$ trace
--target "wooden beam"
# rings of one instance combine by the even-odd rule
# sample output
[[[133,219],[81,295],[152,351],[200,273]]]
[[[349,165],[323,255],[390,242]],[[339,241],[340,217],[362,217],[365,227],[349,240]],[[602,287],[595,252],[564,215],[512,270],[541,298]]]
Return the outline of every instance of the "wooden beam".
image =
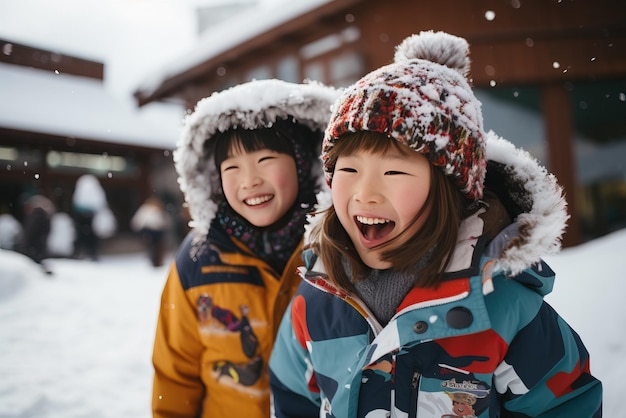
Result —
[[[36,48],[2,39],[0,39],[0,62],[36,68],[53,72],[57,71],[62,74],[67,74],[87,77],[102,80],[104,76],[104,64],[99,62],[89,60],[66,55],[58,52]]]
[[[568,206],[569,219],[568,226],[563,239],[563,247],[569,247],[582,243],[580,220],[577,207],[577,186],[575,164],[576,164],[573,137],[574,137],[571,104],[569,94],[563,83],[544,84],[541,91],[544,120],[544,126],[547,142],[549,169],[556,177],[559,183],[564,189]]]
[[[550,39],[520,40],[510,40],[505,42],[473,43],[471,51],[473,81],[476,86],[486,86],[493,80],[499,85],[560,82],[565,81],[596,81],[600,79],[623,77],[626,72],[626,39],[626,34],[609,40],[598,38],[572,39]]]

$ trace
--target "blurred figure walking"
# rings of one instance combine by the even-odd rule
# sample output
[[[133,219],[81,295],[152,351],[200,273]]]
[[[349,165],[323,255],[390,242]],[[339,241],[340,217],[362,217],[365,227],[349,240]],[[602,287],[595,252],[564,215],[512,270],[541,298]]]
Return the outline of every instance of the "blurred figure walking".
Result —
[[[74,253],[74,248],[76,237],[76,233],[74,221],[68,213],[57,211],[51,218],[50,233],[48,237],[48,251],[52,257],[72,257]]]
[[[73,196],[73,218],[75,223],[76,235],[76,240],[74,248],[74,253],[77,258],[87,255],[94,261],[98,260],[100,248],[100,239],[110,237],[116,229],[116,222],[108,206],[104,190],[95,175],[87,174],[80,177],[77,181]]]
[[[16,250],[19,241],[22,237],[23,229],[21,224],[11,213],[0,213],[0,249],[11,250]]]
[[[24,213],[23,238],[20,251],[40,265],[46,274],[53,274],[44,261],[48,254],[47,242],[50,231],[51,219],[56,210],[54,204],[47,198],[41,195],[35,195],[28,199],[24,205]]]
[[[164,205],[158,197],[152,196],[145,201],[138,209],[131,220],[130,224],[133,231],[140,233],[145,243],[151,263],[155,267],[162,266],[165,248],[165,231],[168,225],[168,220]]]

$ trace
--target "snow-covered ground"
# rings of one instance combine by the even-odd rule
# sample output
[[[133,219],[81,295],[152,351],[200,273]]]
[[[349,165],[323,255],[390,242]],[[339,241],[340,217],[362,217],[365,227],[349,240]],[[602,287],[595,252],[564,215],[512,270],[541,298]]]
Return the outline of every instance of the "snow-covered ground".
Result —
[[[58,259],[49,260],[54,275],[46,276],[28,259],[12,251],[0,250],[0,418],[80,418],[149,418],[152,371],[150,359],[160,295],[168,267],[153,268],[144,253],[103,257],[99,262]],[[626,256],[626,229],[546,258],[557,273],[556,289],[547,299],[580,334],[591,353],[591,370],[604,382],[604,415],[608,417],[622,416],[621,379],[626,373],[626,339],[623,335],[626,307],[621,297],[626,294]]]
[[[44,276],[39,267],[17,253],[0,250],[0,418],[85,418],[150,418],[152,365],[150,359],[161,290],[166,276],[166,267],[153,268],[145,254],[103,257],[100,262],[59,259],[48,260],[54,275]]]

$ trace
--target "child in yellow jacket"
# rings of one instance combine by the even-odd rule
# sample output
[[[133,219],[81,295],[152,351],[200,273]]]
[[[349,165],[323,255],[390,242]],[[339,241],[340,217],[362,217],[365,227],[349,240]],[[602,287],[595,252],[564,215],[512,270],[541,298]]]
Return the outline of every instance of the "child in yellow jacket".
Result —
[[[336,90],[319,84],[295,84],[277,80],[263,80],[249,82],[212,95],[198,103],[193,114],[188,116],[174,158],[180,185],[190,212],[192,230],[181,245],[172,264],[163,293],[154,345],[153,362],[155,371],[152,404],[154,417],[267,417],[270,413],[269,381],[267,367],[278,323],[299,282],[295,269],[302,264],[301,253],[306,216],[317,204],[316,196],[323,184],[322,171],[317,156]]]

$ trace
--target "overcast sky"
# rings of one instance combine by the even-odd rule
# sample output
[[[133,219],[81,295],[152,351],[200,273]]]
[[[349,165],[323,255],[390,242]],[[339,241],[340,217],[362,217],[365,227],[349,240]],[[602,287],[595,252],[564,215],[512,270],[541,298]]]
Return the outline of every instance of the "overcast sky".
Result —
[[[0,0],[0,39],[12,41],[105,63],[105,85],[112,94],[122,99],[130,100],[130,96],[142,77],[191,48],[196,38],[195,5],[215,2],[219,0],[5,0]]]

